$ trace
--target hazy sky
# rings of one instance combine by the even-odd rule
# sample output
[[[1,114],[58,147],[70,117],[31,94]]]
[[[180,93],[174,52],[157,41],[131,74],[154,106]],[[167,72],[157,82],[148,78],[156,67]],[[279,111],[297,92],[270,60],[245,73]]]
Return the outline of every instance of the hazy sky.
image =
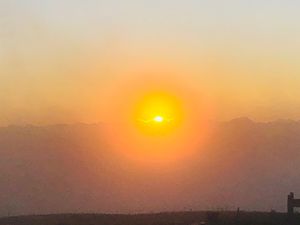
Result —
[[[271,120],[281,118],[300,119],[300,16],[299,12],[300,2],[293,0],[230,0],[226,1],[208,0],[127,0],[98,0],[42,0],[0,0],[0,125],[33,123],[38,124],[106,121],[105,110],[110,107],[109,101],[122,101],[127,90],[121,84],[139,82],[149,76],[179,84],[184,88],[191,90],[209,97],[214,104],[216,120],[225,120],[240,116],[247,116],[257,120]],[[111,96],[115,87],[119,91]]]

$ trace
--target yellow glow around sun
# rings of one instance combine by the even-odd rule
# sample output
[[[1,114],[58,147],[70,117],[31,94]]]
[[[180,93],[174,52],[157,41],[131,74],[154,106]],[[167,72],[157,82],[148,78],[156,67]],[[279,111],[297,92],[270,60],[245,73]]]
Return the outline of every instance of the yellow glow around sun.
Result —
[[[137,122],[137,127],[141,133],[148,135],[155,136],[164,135],[170,134],[176,131],[180,124],[183,118],[183,109],[181,101],[176,97],[168,93],[164,92],[150,92],[141,97],[136,103],[136,106],[134,114],[135,119]]]
[[[176,162],[183,159],[192,156],[206,140],[209,135],[212,128],[208,119],[211,111],[209,105],[203,95],[200,103],[194,99],[196,95],[189,92],[189,89],[181,89],[180,87],[169,85],[152,85],[148,84],[144,86],[140,84],[137,88],[133,87],[128,88],[128,93],[120,93],[117,107],[113,109],[111,114],[113,126],[110,126],[108,136],[109,142],[113,147],[116,152],[126,159],[130,159],[143,165],[147,162],[163,163],[164,164]]]

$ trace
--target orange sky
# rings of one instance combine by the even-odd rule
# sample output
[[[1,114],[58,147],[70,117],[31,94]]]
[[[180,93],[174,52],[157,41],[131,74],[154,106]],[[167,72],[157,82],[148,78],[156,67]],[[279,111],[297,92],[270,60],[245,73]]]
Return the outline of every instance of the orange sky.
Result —
[[[78,184],[83,188],[73,194],[89,193],[90,186],[97,198],[89,197],[83,201],[89,204],[89,199],[97,199],[96,206],[105,199],[107,209],[139,209],[141,201],[136,196],[141,197],[143,204],[157,209],[181,209],[181,205],[197,207],[196,201],[204,197],[208,200],[206,206],[214,200],[225,203],[237,196],[235,205],[246,196],[245,207],[262,206],[261,193],[269,195],[269,199],[278,200],[270,195],[284,196],[290,189],[292,182],[285,180],[287,174],[295,174],[291,177],[296,183],[298,160],[298,140],[289,126],[273,131],[272,123],[258,124],[259,129],[248,119],[233,121],[237,126],[221,128],[218,133],[216,122],[241,117],[248,117],[259,122],[281,119],[300,120],[300,13],[300,1],[256,0],[201,1],[197,0],[109,0],[105,1],[59,0],[30,0],[22,1],[0,0],[0,126],[17,125],[76,124],[72,126],[35,127],[31,126],[2,128],[4,135],[7,129],[10,134],[3,139],[4,165],[10,175],[2,178],[8,180],[7,192],[11,193],[11,186],[16,187],[15,192],[19,193],[18,186],[27,187],[32,196],[24,193],[25,198],[35,198],[37,186],[23,175],[32,174],[32,181],[45,181],[45,191],[52,188],[42,174],[49,175],[61,195],[53,194],[58,203],[63,202],[66,193]],[[38,193],[37,206],[42,202],[56,206],[47,191]],[[268,181],[267,174],[271,180],[267,189],[260,189],[259,184]],[[15,169],[24,184],[15,185]],[[105,193],[118,193],[115,204]],[[152,119],[159,115],[165,120],[158,124]],[[51,178],[56,176],[67,182],[70,186]],[[52,176],[52,167],[57,165],[56,174]],[[3,193],[8,202],[15,199]],[[287,189],[280,189],[283,178]],[[83,125],[86,123],[100,123],[100,125]],[[45,196],[50,198],[49,202],[43,200]],[[35,172],[40,173],[40,178],[36,178]],[[278,170],[273,170],[273,165],[278,166]],[[71,208],[77,206],[70,201]]]
[[[159,2],[137,1],[126,4],[117,1],[101,3],[94,2],[84,3],[67,1],[63,4],[56,1],[46,1],[41,5],[32,0],[25,3],[7,1],[1,2],[0,8],[5,9],[1,17],[0,52],[0,103],[0,125],[17,124],[45,124],[87,122],[108,122],[107,112],[113,106],[112,101],[123,101],[128,91],[125,85],[130,84],[134,90],[141,81],[155,78],[155,82],[177,86],[189,93],[194,92],[193,99],[196,103],[205,96],[214,108],[214,113],[210,116],[215,120],[226,120],[242,116],[247,116],[256,120],[265,121],[283,118],[299,119],[300,114],[299,99],[300,69],[298,61],[300,27],[297,22],[298,15],[295,10],[297,3],[289,1],[283,6],[277,2],[270,6],[265,2],[253,1],[250,6],[244,1],[239,2],[215,3],[190,1],[184,4],[174,0],[171,4]],[[111,94],[113,89],[118,89],[117,93]]]

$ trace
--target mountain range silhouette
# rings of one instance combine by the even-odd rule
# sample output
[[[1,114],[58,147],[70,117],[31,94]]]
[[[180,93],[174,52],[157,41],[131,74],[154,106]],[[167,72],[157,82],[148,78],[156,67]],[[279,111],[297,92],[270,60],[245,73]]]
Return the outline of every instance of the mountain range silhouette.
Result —
[[[247,210],[273,210],[286,211],[286,194],[290,192],[300,190],[299,168],[300,162],[300,121],[282,120],[270,122],[255,122],[247,118],[238,118],[230,121],[219,123],[209,142],[199,150],[196,156],[186,165],[179,165],[175,169],[159,168],[139,171],[132,165],[113,154],[105,138],[105,124],[84,124],[41,126],[9,126],[0,128],[0,200],[1,204],[0,215],[35,214],[77,212],[138,212],[161,211],[192,209],[231,208],[240,207]]]

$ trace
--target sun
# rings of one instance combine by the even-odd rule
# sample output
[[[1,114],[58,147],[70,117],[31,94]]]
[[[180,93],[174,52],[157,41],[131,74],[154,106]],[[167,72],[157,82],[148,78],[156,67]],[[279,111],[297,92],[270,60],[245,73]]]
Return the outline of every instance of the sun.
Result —
[[[150,92],[143,95],[135,102],[135,106],[132,115],[132,121],[134,121],[134,127],[139,134],[148,137],[153,137],[158,138],[163,137],[170,136],[174,134],[179,131],[184,119],[183,106],[181,100],[176,96],[171,93],[166,92],[162,91],[153,91],[155,92]]]
[[[162,123],[164,121],[164,117],[159,115],[158,115],[154,117],[153,120],[154,122],[158,123]]]
[[[108,136],[110,143],[117,154],[121,154],[123,159],[127,158],[136,162],[143,166],[149,163],[152,165],[159,163],[166,165],[170,165],[174,162],[180,162],[184,159],[194,155],[194,153],[200,149],[210,135],[212,128],[208,119],[211,117],[210,111],[206,104],[202,104],[200,108],[197,101],[193,99],[196,95],[183,92],[180,88],[164,87],[155,87],[136,88],[138,90],[131,89],[128,97],[120,95],[119,104],[112,112],[112,126],[110,126]]]

